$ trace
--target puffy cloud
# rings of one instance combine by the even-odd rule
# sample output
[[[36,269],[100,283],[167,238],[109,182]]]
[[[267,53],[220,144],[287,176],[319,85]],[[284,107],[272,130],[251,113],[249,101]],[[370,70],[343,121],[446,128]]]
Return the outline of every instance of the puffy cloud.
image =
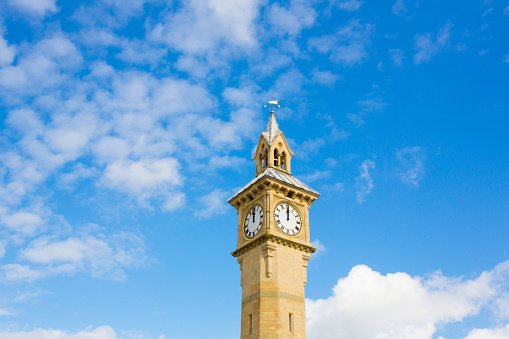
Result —
[[[355,184],[357,200],[360,204],[361,203],[366,201],[365,197],[370,194],[374,187],[373,180],[370,174],[370,170],[375,169],[375,162],[369,159],[365,159],[360,168],[360,174],[355,180]]]
[[[24,13],[28,14],[32,16],[36,16],[38,17],[43,16],[49,13],[54,13],[58,10],[56,6],[56,0],[9,0],[9,4]]]
[[[27,235],[31,235],[35,234],[36,230],[43,224],[43,220],[39,215],[32,213],[24,211],[20,211],[12,214],[0,214],[0,218],[1,224],[14,231],[20,233]]]
[[[337,30],[336,34],[323,36],[318,38],[313,38],[309,39],[309,47],[319,53],[330,54],[331,61],[349,66],[359,64],[368,57],[367,47],[371,44],[371,37],[374,32],[374,25],[368,23],[363,24],[358,20],[351,20],[347,25],[343,26]]]
[[[146,260],[143,240],[134,234],[126,232],[106,235],[101,233],[76,236],[60,239],[48,236],[42,236],[30,242],[28,246],[19,252],[18,260],[28,264],[6,264],[1,267],[4,272],[4,280],[17,281],[21,280],[32,281],[51,275],[60,274],[72,274],[76,272],[83,272],[88,273],[95,277],[116,280],[125,280],[125,274],[124,269],[138,266]]]
[[[420,182],[424,177],[424,170],[425,150],[418,146],[414,147],[409,147],[398,150],[396,154],[397,159],[400,163],[399,176],[401,181],[407,184],[410,184],[418,188]]]
[[[183,184],[183,179],[179,171],[180,165],[176,159],[172,158],[166,158],[162,159],[142,159],[138,161],[134,161],[130,160],[113,162],[106,167],[103,178],[103,184],[108,187],[115,188],[121,191],[125,191],[140,194],[149,191],[155,190],[159,188],[163,185],[168,186],[179,186]]]
[[[21,95],[41,93],[45,89],[59,85],[66,79],[66,75],[74,70],[82,61],[82,56],[74,44],[69,40],[64,37],[56,36],[51,38],[47,38],[40,41],[32,48],[25,53],[19,56],[15,65],[6,66],[0,69],[0,87],[4,88],[3,94],[4,98],[12,100],[8,94],[13,92]]]
[[[50,329],[35,329],[29,332],[28,331],[12,332],[0,332],[0,336],[4,339],[38,339],[42,338],[49,339],[118,339],[116,332],[109,326],[102,326],[92,330],[86,330],[82,331],[72,334],[66,331]]]
[[[163,207],[164,210],[168,211],[172,211],[184,206],[186,200],[186,196],[184,193],[180,192],[169,192],[167,195],[166,200],[162,207]]]
[[[333,295],[325,299],[306,300],[306,312],[308,336],[316,339],[367,338],[403,338],[430,339],[437,330],[437,326],[461,320],[470,315],[478,314],[482,307],[489,307],[501,294],[503,290],[507,290],[509,281],[509,262],[504,262],[490,271],[484,272],[475,279],[449,278],[438,272],[424,278],[411,276],[405,273],[398,273],[383,275],[364,265],[354,266],[346,278],[339,279],[333,290]],[[468,339],[477,338],[503,338],[509,329],[508,327],[494,330],[474,330],[469,334]]]
[[[414,63],[417,64],[428,62],[431,58],[439,53],[447,44],[450,40],[450,32],[453,25],[449,23],[440,28],[436,36],[430,33],[417,34],[415,37],[415,42],[414,49],[416,52],[414,55]]]
[[[150,35],[153,40],[164,42],[175,50],[189,54],[196,54],[201,55],[216,51],[218,47],[228,46],[235,49],[239,47],[248,48],[256,46],[254,19],[258,16],[259,0],[228,1],[218,0],[209,0],[205,1],[191,0],[184,5],[182,9],[167,16],[165,22],[157,24],[152,30]]]
[[[304,0],[292,0],[288,8],[283,7],[278,4],[273,4],[269,11],[269,16],[271,24],[275,29],[276,32],[292,35],[299,34],[303,29],[311,27],[314,23],[317,16],[316,11],[312,8],[313,3],[312,1]]]
[[[504,327],[497,328],[491,329],[475,329],[470,332],[464,339],[504,339],[509,338],[509,324]]]
[[[16,49],[13,45],[9,46],[8,42],[4,39],[4,37],[0,35],[0,66],[9,65],[14,61],[14,58],[16,53]]]

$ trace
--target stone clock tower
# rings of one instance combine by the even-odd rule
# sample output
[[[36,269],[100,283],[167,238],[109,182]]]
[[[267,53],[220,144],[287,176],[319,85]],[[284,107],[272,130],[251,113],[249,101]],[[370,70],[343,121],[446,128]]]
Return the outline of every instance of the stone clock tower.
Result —
[[[277,123],[274,112],[271,111],[266,131],[261,134],[254,158],[256,165],[256,177],[227,201],[236,208],[238,215],[238,237],[237,248],[232,254],[240,264],[242,293],[241,332],[241,339],[248,338],[274,339],[285,338],[306,338],[305,315],[305,287],[307,280],[307,267],[310,256],[315,251],[310,242],[309,208],[320,194],[291,175],[291,159],[294,155]],[[277,105],[277,101],[269,102]]]

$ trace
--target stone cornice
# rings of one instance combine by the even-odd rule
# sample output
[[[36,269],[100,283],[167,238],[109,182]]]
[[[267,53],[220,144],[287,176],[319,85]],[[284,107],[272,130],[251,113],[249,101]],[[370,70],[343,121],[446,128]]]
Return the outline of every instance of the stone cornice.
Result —
[[[251,242],[250,242],[231,253],[232,257],[237,257],[250,250],[265,242],[271,242],[284,245],[285,246],[297,249],[304,252],[313,253],[317,250],[314,247],[302,244],[286,239],[280,237],[272,234],[265,233],[263,235]]]

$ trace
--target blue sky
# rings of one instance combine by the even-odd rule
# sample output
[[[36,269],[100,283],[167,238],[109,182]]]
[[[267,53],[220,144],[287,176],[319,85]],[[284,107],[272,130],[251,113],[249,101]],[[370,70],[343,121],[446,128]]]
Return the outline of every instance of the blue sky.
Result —
[[[250,159],[269,115],[264,103],[278,98],[277,120],[295,154],[292,174],[322,194],[310,211],[312,241],[318,250],[309,263],[307,291],[307,338],[509,338],[509,148],[508,144],[509,2],[497,0],[456,2],[395,0],[390,2],[351,0],[270,2],[254,0],[228,1],[91,0],[87,1],[5,0],[0,5],[0,338],[238,338],[240,330],[240,274],[237,262],[230,254],[236,247],[236,212],[225,201],[255,176],[255,166]]]

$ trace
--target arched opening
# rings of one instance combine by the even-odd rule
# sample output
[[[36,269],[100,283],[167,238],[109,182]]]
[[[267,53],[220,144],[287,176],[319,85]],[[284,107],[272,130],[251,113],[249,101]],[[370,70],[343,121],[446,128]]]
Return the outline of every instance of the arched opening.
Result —
[[[279,157],[277,149],[274,149],[274,167],[278,168],[279,166]]]
[[[282,170],[286,170],[286,155],[284,151],[281,155],[280,160],[280,165]]]

